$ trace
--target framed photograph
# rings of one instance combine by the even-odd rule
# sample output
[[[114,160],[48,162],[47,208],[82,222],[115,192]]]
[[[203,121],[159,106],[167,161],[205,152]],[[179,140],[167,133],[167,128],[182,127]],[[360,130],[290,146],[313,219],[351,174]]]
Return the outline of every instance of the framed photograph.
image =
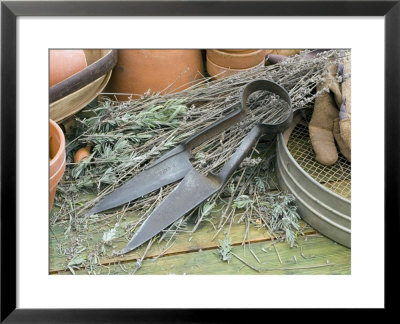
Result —
[[[292,308],[390,308],[393,303],[389,297],[390,259],[391,242],[398,233],[398,216],[399,114],[400,1],[101,1],[1,1],[1,321],[6,323],[33,322],[112,322],[151,321],[224,322],[239,309]],[[218,80],[223,65],[217,60],[262,56],[252,67],[266,60],[272,75],[253,74],[245,81],[233,78],[225,84],[238,92],[267,90],[277,94],[295,112],[308,103],[314,105],[315,93],[325,89],[315,87],[315,80],[326,78],[315,60],[312,70],[307,62],[315,57],[335,60],[332,82],[340,84],[341,94],[335,102],[337,120],[346,112],[345,83],[351,77],[351,99],[354,117],[351,124],[351,160],[337,139],[341,172],[351,172],[351,180],[334,175],[339,188],[331,207],[314,190],[311,208],[315,213],[319,201],[327,209],[351,220],[351,229],[324,218],[337,231],[332,235],[324,233],[324,225],[317,223],[309,228],[306,222],[281,223],[278,237],[257,209],[278,207],[291,215],[290,196],[303,201],[293,187],[305,192],[309,188],[299,172],[294,180],[288,180],[294,171],[289,158],[284,156],[285,147],[299,149],[301,139],[285,142],[285,135],[279,135],[276,144],[276,182],[290,193],[273,196],[253,206],[252,195],[262,188],[249,189],[224,182],[239,213],[237,219],[218,208],[218,200],[209,199],[216,179],[183,170],[190,160],[179,160],[182,176],[166,180],[170,165],[145,154],[161,150],[150,138],[171,139],[195,139],[202,126],[212,127],[233,96],[230,91],[218,107],[203,104],[219,90],[211,80],[201,92],[195,85],[176,95],[169,93],[164,100],[161,84],[158,96],[151,96],[146,81],[161,80],[167,54],[178,58],[168,70],[170,78],[174,68],[187,59],[207,78]],[[88,79],[83,97],[78,82],[52,84],[51,63],[59,53],[55,49],[83,54]],[[119,191],[112,197],[111,185],[124,183],[112,177],[139,176],[132,161],[143,167],[142,155],[151,168],[158,163],[160,170],[138,181],[160,183],[159,187],[183,179],[176,189],[165,189],[152,196],[133,185],[129,187],[129,199],[122,198],[128,191]],[[129,63],[123,59],[126,52],[131,56],[157,54],[152,66],[159,64],[154,77],[147,69],[137,91],[125,86],[129,81],[125,79],[115,86]],[[52,164],[58,154],[52,146],[58,129],[67,137],[67,170],[55,196],[48,201]],[[221,175],[247,183],[252,175],[264,187],[269,173],[255,173],[264,146],[257,146],[254,158],[235,160],[235,168],[248,162],[250,168],[237,175],[220,164],[213,165]],[[133,97],[134,93],[149,103],[143,116],[125,101],[113,101],[119,96]],[[144,216],[151,218],[163,199],[163,219],[171,214],[171,221],[161,226],[158,219],[152,229],[145,228]],[[207,149],[193,153],[192,166],[208,167]],[[188,123],[186,135],[184,113],[208,116],[207,124]],[[144,198],[107,214],[102,212],[130,201],[131,195]],[[202,202],[193,219],[172,217],[177,213],[182,216]],[[126,161],[117,173],[110,167],[116,158]],[[101,201],[111,193],[111,200],[124,200],[102,208]],[[166,118],[158,113],[157,106],[171,112]],[[332,191],[332,180],[317,180]],[[227,151],[230,143],[221,138],[219,142]],[[302,89],[300,85],[306,78],[314,80]],[[303,131],[313,139],[312,130],[305,125]],[[218,153],[218,149],[208,144],[210,155]],[[290,230],[301,227],[302,238]],[[351,198],[345,210],[338,204]],[[257,142],[259,134],[254,133],[251,145]],[[173,200],[180,186],[181,199]],[[201,82],[187,71],[185,76]],[[171,142],[167,146],[171,149],[180,143]],[[77,158],[77,152],[88,155],[81,159]],[[142,56],[137,61],[140,67],[145,60]],[[345,66],[351,59],[351,73]],[[336,94],[330,83],[327,91]],[[294,125],[291,134],[301,131]],[[162,123],[162,135],[156,128]],[[183,86],[174,80],[173,87]],[[118,133],[115,123],[124,130]],[[205,310],[214,309],[211,317]],[[228,73],[235,71],[229,64]]]

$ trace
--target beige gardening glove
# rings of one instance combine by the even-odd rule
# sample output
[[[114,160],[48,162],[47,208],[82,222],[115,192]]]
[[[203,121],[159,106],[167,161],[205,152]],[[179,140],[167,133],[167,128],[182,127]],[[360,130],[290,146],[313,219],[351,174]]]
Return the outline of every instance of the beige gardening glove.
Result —
[[[337,80],[337,74],[342,72],[338,65],[331,63],[328,68],[328,74],[324,82],[317,85],[317,91],[323,92],[316,98],[312,117],[309,126],[309,132],[312,145],[316,156],[316,160],[322,164],[327,165],[332,165],[338,160],[338,154],[335,143],[335,139],[342,153],[349,161],[351,156],[350,151],[350,146],[347,146],[342,133],[341,128],[342,123],[339,120],[339,111],[338,107],[342,107],[342,95],[340,86]],[[347,126],[343,123],[343,129]]]

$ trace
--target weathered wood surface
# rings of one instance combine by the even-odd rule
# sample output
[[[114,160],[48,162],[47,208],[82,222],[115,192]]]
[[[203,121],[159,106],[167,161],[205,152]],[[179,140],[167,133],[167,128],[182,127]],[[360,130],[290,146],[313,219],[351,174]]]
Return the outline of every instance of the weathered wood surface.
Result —
[[[298,246],[291,248],[286,242],[274,243],[270,241],[234,246],[232,250],[234,255],[229,263],[221,260],[216,249],[178,254],[148,260],[135,272],[136,266],[135,262],[122,262],[103,266],[96,269],[96,274],[107,275],[152,274],[196,275],[203,274],[219,274],[223,275],[234,274],[294,275],[302,274],[307,275],[319,275],[323,274],[342,275],[351,275],[351,253],[349,249],[319,235],[311,235],[300,238]],[[88,274],[87,269],[74,272],[78,275]],[[72,274],[67,270],[58,274]]]
[[[77,274],[243,274],[350,274],[350,250],[326,238],[317,235],[312,228],[302,222],[302,229],[305,236],[298,238],[298,247],[291,248],[287,242],[278,242],[266,229],[254,224],[237,223],[241,215],[240,211],[235,214],[234,221],[226,226],[215,236],[216,230],[211,222],[203,221],[193,234],[196,214],[188,218],[186,230],[174,236],[171,241],[167,239],[155,240],[142,261],[141,259],[148,245],[146,244],[123,256],[116,255],[127,243],[132,235],[131,225],[140,217],[133,212],[127,212],[121,220],[111,213],[102,216],[96,215],[82,223],[77,222],[72,215],[63,220],[57,220],[57,224],[51,227],[49,234],[50,250],[49,274],[72,274],[67,265],[77,261],[73,271]],[[250,265],[250,267],[234,256],[229,264],[220,260],[218,254],[219,241],[227,237],[232,239],[233,253]],[[116,238],[112,240],[112,244],[104,244],[103,235],[114,227],[116,223],[120,224],[116,230]],[[223,208],[217,207],[210,215],[219,220]],[[89,194],[80,196],[81,202],[89,201],[94,197]],[[135,273],[138,263],[142,265]],[[97,251],[95,256],[93,251]],[[278,254],[282,262],[279,261]],[[260,270],[256,271],[252,267]]]
[[[219,240],[223,240],[228,233],[228,226],[224,229],[214,238],[216,231],[212,224],[208,222],[202,222],[195,232],[191,233],[194,224],[188,224],[187,232],[182,232],[175,236],[172,241],[164,240],[160,241],[156,239],[146,254],[146,259],[156,257],[161,254],[166,255],[179,254],[201,250],[212,249],[217,249],[219,245]],[[85,239],[79,244],[75,244],[77,250],[85,248],[79,255],[80,258],[88,260],[88,251],[91,251],[96,244],[102,244],[103,233],[114,227],[115,221],[110,217],[110,227],[96,227],[96,223],[88,226],[87,231],[91,234],[80,237],[79,233],[74,232],[64,235],[65,226],[59,225],[53,228],[50,234],[50,273],[54,274],[67,268],[69,260],[65,255],[59,253],[60,248],[71,248],[76,240]],[[115,262],[119,262],[135,261],[141,257],[147,247],[147,243],[124,256],[119,256],[115,255],[115,251],[120,251],[128,242],[131,237],[126,235],[113,240],[111,247],[103,244],[105,251],[104,255],[98,258],[100,263],[106,265]],[[232,240],[232,245],[242,244],[243,241],[252,243],[268,241],[274,238],[263,228],[257,229],[257,226],[249,226],[249,230],[246,236],[246,224],[243,222],[239,223],[233,223],[229,231],[229,236]],[[120,228],[124,228],[125,224],[129,223],[136,215],[127,213],[126,220],[120,223]],[[314,233],[314,230],[302,222],[302,226],[304,234]],[[240,218],[240,213],[238,213],[235,218]]]

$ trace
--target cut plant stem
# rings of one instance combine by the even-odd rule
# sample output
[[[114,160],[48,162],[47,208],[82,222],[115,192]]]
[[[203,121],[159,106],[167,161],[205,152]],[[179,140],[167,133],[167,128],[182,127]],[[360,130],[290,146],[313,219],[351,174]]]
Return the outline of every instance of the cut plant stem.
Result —
[[[274,248],[280,263],[282,264],[282,261],[278,251],[276,247],[275,243],[272,244]]]
[[[332,263],[328,263],[330,264],[325,264],[309,266],[293,267],[274,268],[259,268],[259,272],[262,271],[270,271],[285,270],[283,271],[290,270],[301,270],[317,268],[325,267],[335,265]]]
[[[261,262],[253,250],[249,247],[249,249],[251,253],[257,261],[260,265],[261,263]]]
[[[234,253],[232,251],[231,254],[239,260],[250,268],[257,272],[261,272],[260,271],[259,269],[254,267],[244,260]]]

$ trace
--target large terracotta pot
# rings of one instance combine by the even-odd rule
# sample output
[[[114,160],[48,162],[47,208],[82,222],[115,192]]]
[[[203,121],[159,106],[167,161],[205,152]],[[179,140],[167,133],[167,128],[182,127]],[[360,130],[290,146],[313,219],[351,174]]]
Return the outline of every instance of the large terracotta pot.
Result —
[[[61,82],[76,73],[86,68],[87,67],[87,63],[84,51],[82,50],[49,50],[49,68],[50,72],[49,79],[50,87]]]
[[[56,191],[57,186],[63,175],[65,170],[66,162],[65,142],[65,138],[63,133],[60,127],[52,120],[50,120],[49,137],[49,152],[50,156],[49,177],[49,210],[51,211]]]
[[[202,79],[204,71],[201,50],[118,50],[118,61],[105,91],[111,93],[120,93],[126,95],[117,95],[118,100],[129,100],[129,95],[133,94],[132,98],[136,99],[146,92],[150,89],[150,93],[159,92],[163,94],[180,91],[187,88],[191,85]]]
[[[262,66],[264,65],[264,61],[260,62],[258,65],[245,69],[234,69],[227,67],[220,66],[216,64],[209,60],[208,56],[207,58],[207,71],[209,75],[215,79],[221,79],[237,73],[244,72],[256,67]]]
[[[253,67],[258,65],[265,60],[266,50],[252,50],[249,52],[231,52],[228,50],[221,50],[215,49],[213,50],[207,50],[207,56],[210,61],[219,66],[234,69],[244,69]]]

